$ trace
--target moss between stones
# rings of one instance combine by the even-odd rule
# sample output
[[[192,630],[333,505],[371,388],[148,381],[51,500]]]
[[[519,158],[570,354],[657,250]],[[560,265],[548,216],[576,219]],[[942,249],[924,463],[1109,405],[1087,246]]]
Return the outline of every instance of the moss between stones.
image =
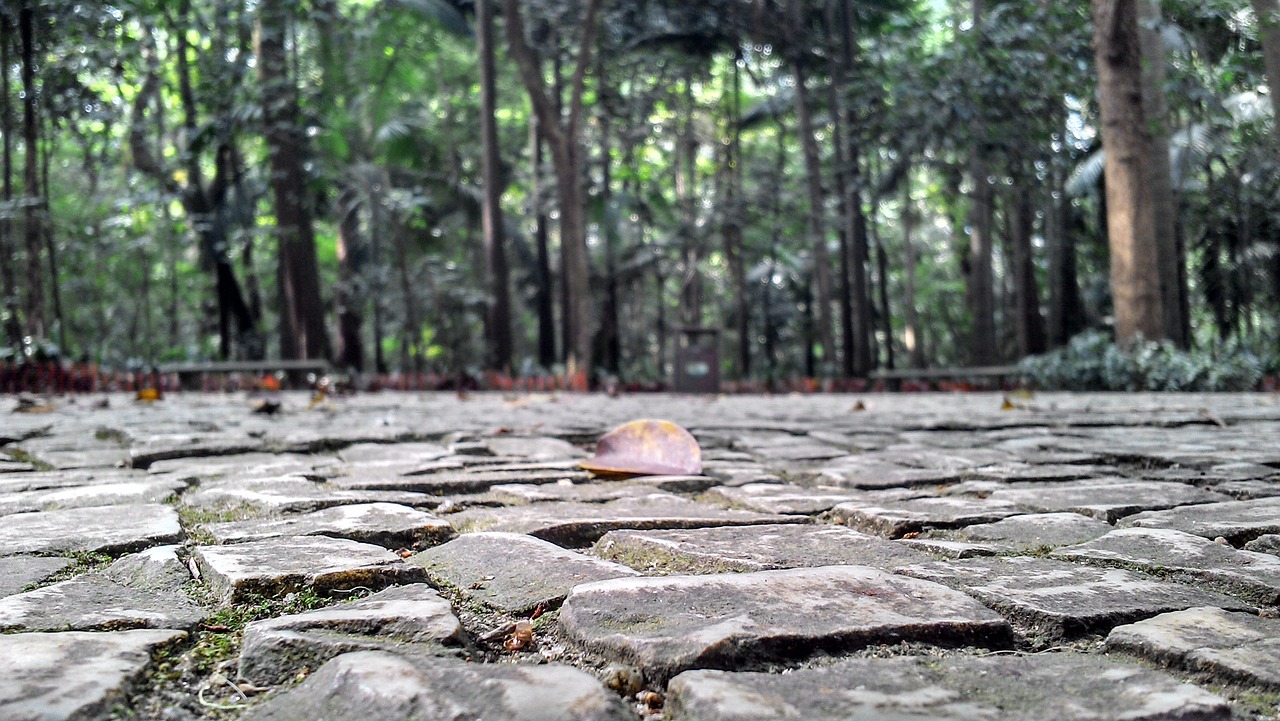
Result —
[[[55,583],[62,582],[86,573],[102,570],[113,561],[112,557],[97,552],[77,551],[65,556],[71,559],[72,563],[41,581],[31,583],[23,587],[22,592],[32,591]]]

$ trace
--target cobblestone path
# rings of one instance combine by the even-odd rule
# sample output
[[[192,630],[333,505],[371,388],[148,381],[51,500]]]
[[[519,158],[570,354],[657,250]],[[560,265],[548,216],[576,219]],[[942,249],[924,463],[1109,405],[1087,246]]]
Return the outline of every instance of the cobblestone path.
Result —
[[[917,719],[1280,719],[1280,397],[1263,395],[1042,395],[1010,401],[989,394],[735,397],[370,394],[309,405],[307,396],[285,394],[279,413],[259,414],[244,396],[192,394],[143,405],[123,396],[62,400],[50,412],[0,414],[0,721],[115,719],[243,719],[247,721]],[[693,431],[703,450],[705,474],[602,481],[577,468],[601,432],[637,417],[670,419]]]

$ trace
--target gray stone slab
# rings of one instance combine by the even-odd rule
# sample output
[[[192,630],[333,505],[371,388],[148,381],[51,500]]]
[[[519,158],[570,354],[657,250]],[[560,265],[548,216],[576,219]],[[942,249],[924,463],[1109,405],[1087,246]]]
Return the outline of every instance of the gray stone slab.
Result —
[[[67,630],[94,631],[139,628],[164,628],[189,630],[206,617],[208,613],[190,601],[186,595],[172,590],[141,590],[120,584],[101,574],[86,574],[75,578],[0,599],[0,631],[46,631]]]
[[[592,676],[571,667],[556,665],[479,664],[428,657],[408,658],[381,651],[363,651],[340,655],[323,666],[300,685],[245,712],[243,721],[422,721],[440,719],[484,719],[488,721],[634,721],[636,716]]]
[[[524,614],[539,606],[550,608],[557,606],[574,586],[587,582],[639,575],[629,567],[565,549],[546,541],[522,534],[481,532],[464,535],[448,543],[417,554],[410,559],[424,568],[433,582],[447,584],[468,598],[509,614]]]
[[[0,598],[22,592],[27,586],[41,582],[70,565],[72,560],[67,558],[28,556],[14,556],[10,557],[0,557]]]
[[[975,524],[953,532],[956,539],[986,544],[1005,551],[1025,551],[1055,547],[1085,542],[1103,535],[1112,530],[1112,526],[1104,521],[1072,512],[1029,514],[1013,516],[988,524]]]
[[[187,485],[182,481],[166,479],[149,479],[143,480],[77,486],[0,494],[0,515],[32,511],[126,504],[165,503],[173,499],[178,491]]]
[[[185,458],[153,462],[146,471],[151,474],[167,474],[185,480],[206,481],[229,477],[259,477],[297,475],[305,475],[314,471],[319,467],[332,466],[337,462],[337,458],[296,454],[277,454],[256,452],[215,457]]]
[[[1228,496],[1181,483],[1153,481],[1127,481],[1123,479],[1096,479],[1052,484],[1018,484],[991,493],[990,500],[1009,502],[1031,512],[1049,512],[1066,511],[1079,513],[1112,522],[1124,516],[1143,511],[1166,509],[1184,505],[1231,500]]]
[[[416,652],[455,653],[465,637],[463,630],[449,603],[427,585],[419,583],[385,589],[362,599],[309,612],[252,622],[245,628],[238,666],[239,676],[259,686],[283,683],[307,668],[318,668],[326,661],[347,652],[366,650],[412,650]]]
[[[730,506],[764,513],[813,515],[827,511],[841,503],[857,503],[872,505],[877,503],[905,500],[932,495],[927,491],[916,489],[898,489],[875,491],[859,491],[836,487],[808,487],[795,484],[769,483],[751,483],[738,486],[719,486],[708,491],[708,498],[722,502]]]
[[[941,539],[943,538],[922,537],[920,538],[908,538],[895,541],[909,548],[935,556],[945,558],[957,559],[997,555],[1001,550],[994,545]]]
[[[803,657],[822,651],[845,651],[880,643],[905,641],[1002,647],[1010,641],[1010,627],[1002,618],[964,595],[944,587],[863,566],[832,566],[752,573],[622,579],[576,586],[561,608],[559,622],[569,638],[589,649],[642,667],[646,679],[661,680],[691,668],[735,668],[779,659]]]
[[[1213,539],[1222,536],[1234,545],[1238,546],[1265,534],[1280,534],[1280,496],[1253,500],[1200,504],[1159,511],[1145,512],[1124,518],[1117,525],[1151,528],[1171,528]]]
[[[857,502],[839,504],[830,511],[833,518],[860,530],[889,538],[898,538],[910,533],[918,533],[924,530],[958,528],[979,523],[989,523],[1024,512],[1012,502],[961,496],[928,497],[868,504]]]
[[[1055,558],[1082,560],[1105,564],[1135,567],[1154,573],[1172,574],[1180,577],[1208,582],[1229,593],[1266,605],[1280,604],[1280,558],[1263,553],[1241,550],[1191,534],[1170,529],[1134,528],[1117,529],[1090,542],[1058,549],[1050,554]]]
[[[203,578],[215,592],[230,602],[237,602],[250,595],[276,596],[308,586],[321,593],[362,587],[375,590],[392,585],[421,581],[423,576],[421,567],[407,563],[391,551],[378,546],[322,536],[302,536],[241,543],[232,545],[198,547],[193,554]]]
[[[1226,699],[1160,672],[1091,655],[1064,653],[1057,654],[976,658],[963,656],[855,659],[824,667],[779,674],[699,670],[682,673],[669,684],[665,718],[675,721],[770,721],[791,719],[809,721],[899,721],[933,719],[939,721],[1041,721],[1048,718],[1069,721],[1227,721],[1233,717]]]
[[[643,531],[621,530],[608,532],[596,543],[593,552],[603,558],[619,562],[645,573],[719,573],[729,571],[754,571],[835,565],[860,565],[886,569],[925,561],[929,558],[897,542],[861,533],[843,526],[796,524],[776,524],[759,526]]]
[[[956,470],[917,468],[899,465],[883,461],[864,460],[860,457],[850,457],[856,460],[836,459],[841,462],[820,466],[809,472],[789,473],[792,477],[800,479],[812,478],[819,484],[869,490],[923,486],[960,481],[968,475],[965,471]]]
[[[130,469],[107,468],[103,469],[78,469],[67,471],[41,471],[0,476],[0,493],[9,493],[90,485],[98,483],[109,483],[145,480],[149,478],[146,472]]]
[[[260,439],[237,435],[222,437],[206,437],[191,435],[166,435],[144,439],[130,448],[128,452],[128,463],[131,467],[145,469],[157,461],[184,458],[237,455],[262,450],[266,444]]]
[[[535,484],[554,483],[564,480],[574,483],[582,483],[591,480],[590,474],[580,470],[554,468],[537,470],[481,470],[469,472],[446,472],[418,475],[381,475],[377,474],[342,476],[333,478],[330,482],[331,487],[342,489],[380,491],[406,491],[430,494],[470,493],[484,491],[495,485],[516,483],[523,484]]]
[[[123,700],[131,687],[142,677],[154,653],[184,638],[187,633],[177,630],[129,630],[109,633],[76,632],[0,634],[0,717],[8,721],[73,721],[106,718],[116,703]]]
[[[1267,534],[1258,537],[1244,545],[1245,550],[1270,554],[1280,556],[1280,534]]]
[[[524,533],[567,547],[586,547],[610,530],[633,529],[691,528],[809,521],[803,516],[783,516],[717,508],[667,493],[653,493],[643,496],[625,498],[605,503],[550,503],[499,509],[479,509],[463,511],[449,518],[460,532],[488,530]]]
[[[1229,612],[1215,607],[1200,607],[1164,614],[1132,624],[1118,627],[1111,631],[1106,640],[1107,649],[1127,651],[1163,664],[1205,674],[1216,680],[1229,680],[1248,685],[1280,690],[1280,621],[1249,613]]]
[[[487,493],[492,499],[504,505],[553,502],[571,502],[600,503],[629,497],[646,496],[654,491],[654,486],[628,481],[614,482],[574,483],[564,481],[546,484],[504,484],[491,487]]]
[[[30,463],[24,462],[7,460],[2,456],[0,456],[0,473],[7,473],[30,472],[34,470],[34,466]]]
[[[405,505],[386,503],[369,503],[336,506],[305,514],[277,519],[260,519],[206,524],[201,527],[219,543],[234,543],[286,536],[323,535],[378,545],[393,549],[402,548],[423,548],[444,542],[454,534],[448,522],[432,514]]]
[[[104,569],[103,575],[115,582],[128,587],[146,591],[150,590],[173,591],[180,589],[192,580],[189,567],[176,555],[180,547],[173,545],[155,547],[121,557]]]
[[[1051,638],[1071,638],[1108,631],[1113,627],[1170,611],[1205,605],[1242,610],[1248,606],[1227,596],[1117,568],[1100,568],[1031,557],[995,557],[966,559],[903,567],[896,572],[945,584],[963,590],[1013,621]]]
[[[588,454],[585,450],[559,438],[541,437],[500,436],[483,439],[483,443],[493,455],[526,458],[532,460],[552,460],[585,458]]]
[[[38,512],[19,513],[6,516],[0,526],[0,555],[31,553],[65,553],[79,551],[113,554],[181,540],[182,532],[177,513],[171,506],[157,504],[107,506]]]
[[[384,443],[366,443],[351,445],[340,450],[337,455],[344,462],[350,464],[421,464],[449,455],[449,450],[441,444],[431,443],[411,442],[390,444]]]
[[[411,506],[435,506],[440,499],[421,493],[385,490],[349,490],[333,484],[316,482],[297,477],[276,478],[214,482],[184,496],[182,502],[184,506],[201,509],[212,509],[232,507],[250,507],[264,513],[308,512],[348,504],[393,503]]]

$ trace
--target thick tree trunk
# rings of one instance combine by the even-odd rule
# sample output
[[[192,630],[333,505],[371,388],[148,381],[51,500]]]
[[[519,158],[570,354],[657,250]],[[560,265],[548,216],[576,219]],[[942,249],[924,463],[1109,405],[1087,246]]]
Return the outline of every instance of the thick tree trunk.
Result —
[[[41,260],[43,243],[42,226],[42,208],[45,201],[40,198],[38,133],[35,76],[34,23],[37,10],[35,0],[25,0],[19,14],[19,30],[22,56],[21,79],[23,88],[24,198],[25,267],[26,290],[24,308],[26,334],[42,338],[46,332]]]
[[[1142,61],[1142,104],[1151,143],[1151,195],[1155,204],[1156,240],[1158,246],[1159,268],[1165,336],[1179,347],[1187,347],[1189,340],[1184,334],[1185,323],[1182,314],[1186,294],[1184,261],[1179,250],[1178,229],[1178,208],[1173,191],[1169,151],[1169,115],[1164,89],[1167,63],[1161,27],[1161,13],[1158,0],[1138,0],[1138,29]]]
[[[1273,108],[1273,129],[1279,142],[1280,140],[1280,0],[1252,0],[1252,4],[1259,23],[1266,72],[1270,90],[1269,94]]]
[[[1091,0],[1094,23],[1094,43],[1098,74],[1103,146],[1106,154],[1105,173],[1108,235],[1111,255],[1111,286],[1114,302],[1115,329],[1118,342],[1129,345],[1139,334],[1151,341],[1166,337],[1160,274],[1157,205],[1153,190],[1156,184],[1153,154],[1168,151],[1154,145],[1143,101],[1143,61],[1138,4],[1145,0]]]
[[[556,362],[556,351],[554,301],[548,232],[549,219],[543,209],[543,189],[542,178],[544,147],[537,116],[530,119],[530,140],[533,162],[532,187],[530,196],[535,222],[535,240],[537,259],[537,277],[536,308],[538,323],[538,356],[540,367],[549,368]]]
[[[362,317],[363,295],[360,291],[360,269],[364,248],[359,229],[359,193],[353,189],[345,187],[335,201],[334,214],[337,219],[337,248],[338,276],[335,291],[335,310],[338,324],[337,345],[334,362],[339,369],[352,369],[360,373],[364,368],[364,352],[362,334]]]
[[[822,182],[821,160],[812,117],[811,100],[807,89],[804,63],[797,59],[793,64],[793,72],[796,84],[796,109],[805,162],[809,206],[808,225],[809,242],[812,254],[813,279],[816,291],[816,307],[817,338],[821,344],[824,374],[831,371],[836,354],[831,299],[830,261],[828,257],[825,222],[825,195]]]
[[[262,94],[264,134],[268,150],[271,183],[275,204],[281,323],[281,354],[283,358],[328,358],[331,354],[321,295],[313,229],[304,197],[307,180],[303,169],[304,147],[294,80],[288,74],[285,40],[289,21],[289,4],[283,0],[263,0],[259,3],[256,54]]]
[[[496,115],[496,79],[491,0],[476,0],[477,39],[480,58],[480,82],[481,92],[480,127],[482,154],[483,193],[482,198],[482,221],[489,293],[486,317],[489,367],[499,370],[510,370],[512,355],[512,339],[509,279],[501,205],[501,172]]]
[[[2,200],[8,207],[12,202],[12,154],[13,120],[9,69],[11,65],[10,49],[13,38],[13,24],[7,12],[0,12],[0,68],[7,69],[0,74],[0,133],[3,137],[2,156]],[[6,342],[14,348],[21,342],[22,326],[20,319],[19,301],[14,262],[0,263],[0,290],[3,294],[4,333]],[[0,215],[0,258],[16,259],[16,243],[10,236],[12,227],[8,218],[6,213]]]
[[[1041,312],[1033,255],[1032,240],[1036,212],[1030,188],[1022,188],[1015,194],[1014,207],[1009,210],[1014,214],[1012,232],[1015,320],[1017,346],[1020,358],[1046,351],[1044,318]]]
[[[589,0],[585,9],[577,60],[570,88],[569,112],[561,114],[548,95],[540,59],[527,41],[518,0],[504,0],[506,31],[510,48],[552,153],[560,202],[560,231],[563,263],[562,274],[567,301],[563,309],[568,331],[564,340],[571,364],[588,375],[593,371],[591,308],[585,214],[581,187],[582,159],[581,123],[584,114],[583,95],[587,70],[595,44],[601,0]]]

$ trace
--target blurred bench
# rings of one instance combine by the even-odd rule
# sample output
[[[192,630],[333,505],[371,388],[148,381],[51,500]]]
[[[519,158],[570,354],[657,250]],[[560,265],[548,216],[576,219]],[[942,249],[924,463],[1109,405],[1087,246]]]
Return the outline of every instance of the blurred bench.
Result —
[[[159,372],[167,375],[172,374],[178,377],[179,387],[185,390],[201,390],[203,378],[210,375],[223,375],[235,373],[251,373],[260,374],[270,372],[283,371],[294,377],[303,373],[313,373],[318,376],[330,373],[332,369],[328,361],[321,359],[304,359],[298,360],[223,361],[219,362],[172,363],[159,366]]]

